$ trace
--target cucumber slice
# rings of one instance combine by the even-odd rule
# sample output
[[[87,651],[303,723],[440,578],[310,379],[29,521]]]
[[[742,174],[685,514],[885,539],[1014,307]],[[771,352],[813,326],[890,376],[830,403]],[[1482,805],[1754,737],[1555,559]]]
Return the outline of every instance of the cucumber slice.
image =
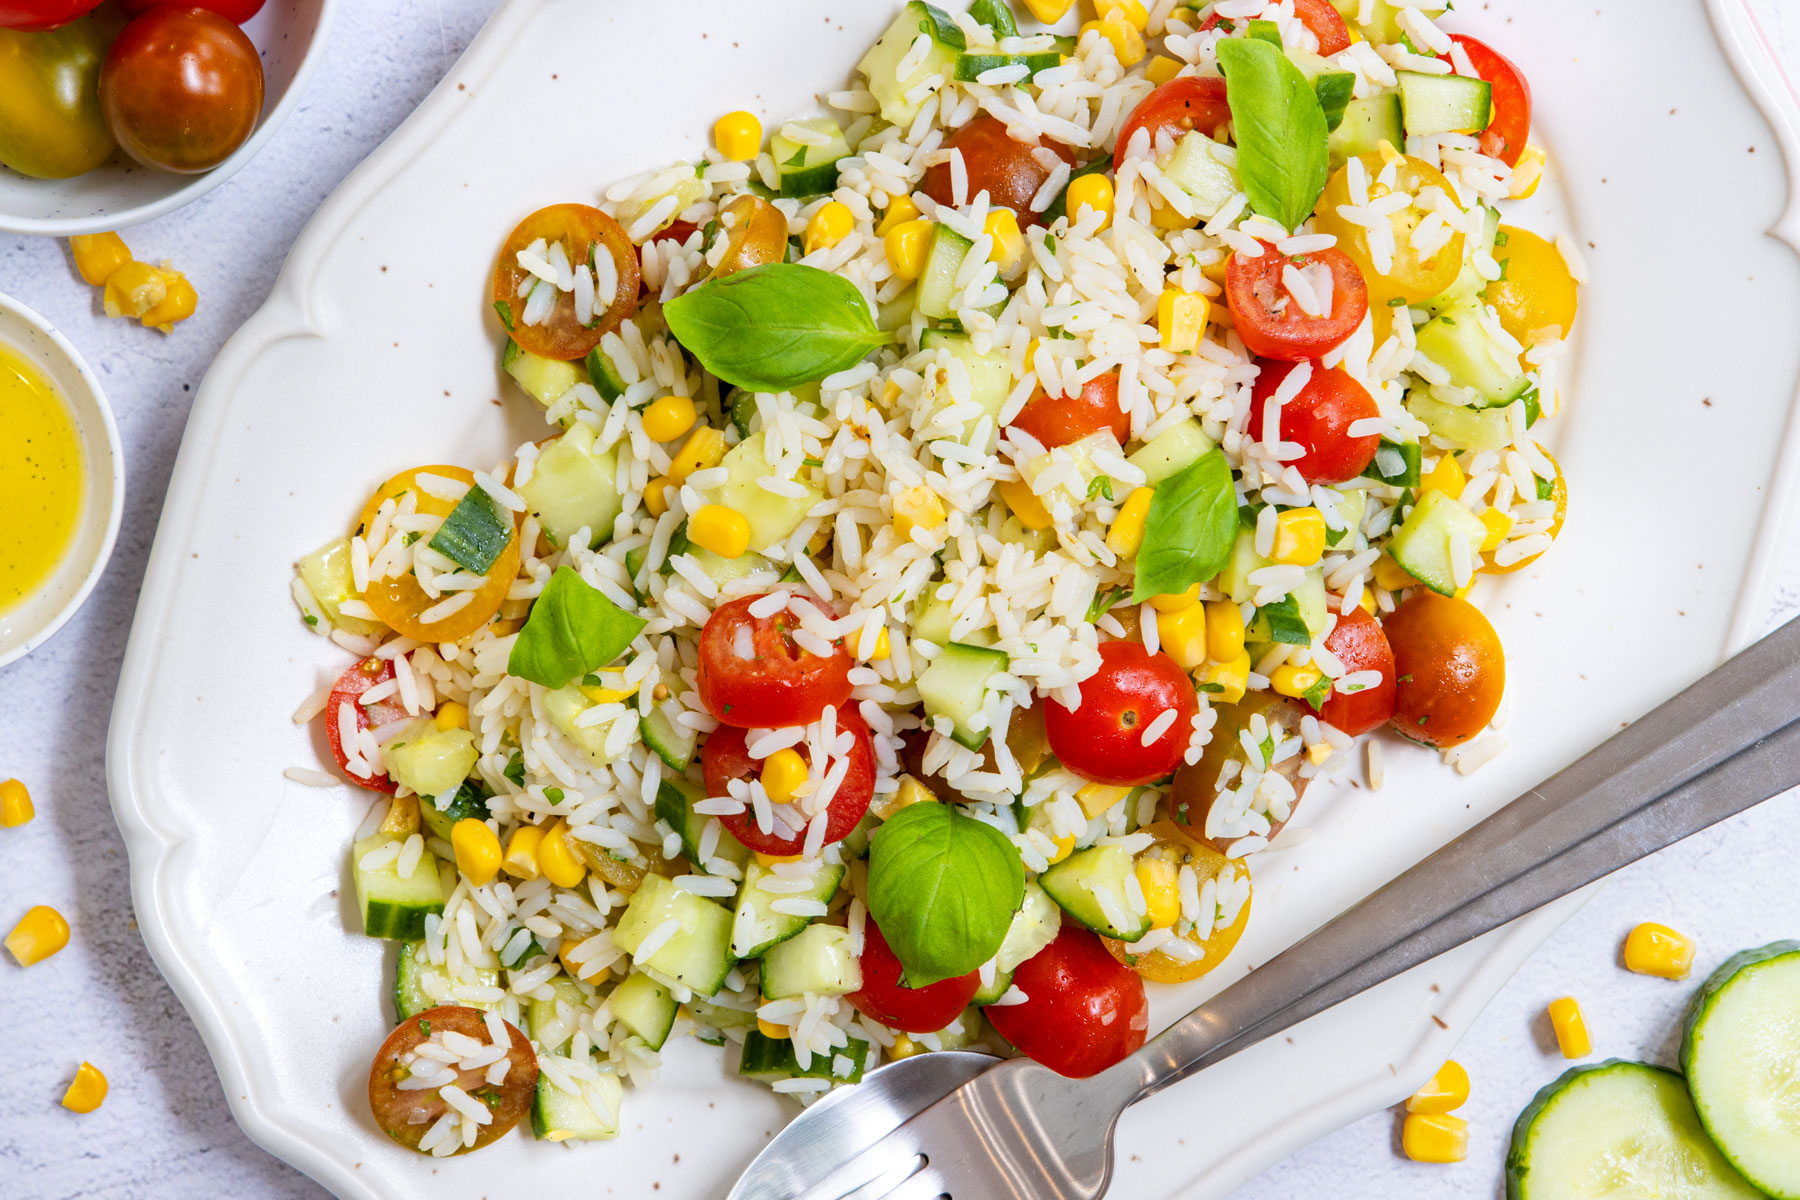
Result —
[[[960,293],[955,284],[955,277],[972,245],[970,239],[939,223],[935,228],[931,247],[917,285],[917,310],[929,318],[943,319],[955,316],[955,303]]]
[[[444,809],[440,810],[430,797],[420,798],[420,818],[432,835],[449,842],[456,821],[471,817],[485,821],[489,815],[486,797],[467,780],[455,792]]]
[[[660,875],[648,874],[643,878],[614,931],[614,943],[633,956],[634,963],[707,997],[717,993],[735,961],[730,953],[731,913],[718,903],[679,888]],[[672,921],[677,929],[645,959],[638,959],[639,950],[654,933],[659,933]]]
[[[1763,1194],[1744,1181],[1706,1136],[1679,1074],[1659,1067],[1616,1059],[1572,1068],[1537,1094],[1515,1123],[1507,1164],[1507,1200],[1590,1200],[1596,1196],[1667,1197],[1683,1200],[1753,1200]]]
[[[737,1028],[742,1029],[756,1029],[758,1020],[755,1011],[714,1004],[696,997],[688,1002],[687,1007],[694,1021],[717,1030]]]
[[[1286,50],[1288,56],[1300,70],[1303,76],[1313,87],[1327,121],[1328,132],[1339,127],[1354,90],[1355,75],[1338,68],[1321,55],[1297,47]]]
[[[955,78],[961,82],[974,82],[986,71],[1019,65],[1028,67],[1027,80],[1035,80],[1036,73],[1061,65],[1062,55],[1054,50],[1024,54],[1005,54],[990,52],[958,54],[955,65]]]
[[[543,704],[544,713],[557,728],[561,730],[587,761],[596,766],[603,766],[612,760],[606,746],[610,722],[586,726],[577,723],[580,716],[595,705],[580,691],[576,683],[571,683],[559,689],[544,693]]]
[[[1271,565],[1271,561],[1257,553],[1254,528],[1240,527],[1233,548],[1231,556],[1217,580],[1218,586],[1234,603],[1243,604],[1252,598],[1257,589],[1248,582],[1248,575],[1255,570]]]
[[[671,720],[658,705],[640,719],[640,735],[644,743],[672,770],[684,772],[692,760],[697,746],[697,734]]]
[[[545,1141],[583,1140],[605,1140],[617,1136],[623,1093],[621,1081],[613,1074],[602,1074],[594,1081],[583,1081],[581,1095],[565,1091],[544,1074],[540,1074],[531,1111],[531,1125],[534,1136]]]
[[[936,329],[921,333],[922,348],[948,350],[962,365],[969,380],[969,401],[980,406],[991,419],[982,437],[979,418],[966,423],[960,441],[976,449],[991,450],[998,435],[998,418],[1010,394],[1014,380],[1007,357],[997,352],[981,353],[975,350],[971,339],[964,335]],[[943,398],[944,406],[953,402],[947,393]]]
[[[976,1006],[990,1004],[1004,995],[1010,986],[1016,968],[1049,945],[1060,931],[1062,912],[1056,903],[1035,880],[1027,880],[1021,906],[1012,921],[994,959],[996,969],[993,983],[978,990],[971,1004]]]
[[[825,139],[823,145],[801,144],[778,131],[770,140],[770,152],[777,165],[780,177],[779,194],[783,197],[801,197],[818,195],[832,191],[837,187],[839,160],[849,155],[850,149],[837,123],[829,118],[809,118],[788,122],[783,128],[790,126],[802,128]]]
[[[644,1040],[649,1049],[658,1050],[663,1046],[673,1025],[679,1006],[669,988],[641,972],[633,971],[612,992],[609,998],[613,1013],[626,1028]]]
[[[1517,357],[1494,336],[1487,324],[1492,318],[1478,298],[1451,307],[1419,328],[1416,333],[1417,349],[1448,372],[1454,385],[1471,390],[1481,406],[1505,405],[1523,396],[1532,383],[1521,370]]]
[[[829,905],[846,871],[842,865],[822,864],[811,876],[810,886],[806,890],[774,892],[763,889],[760,883],[775,874],[772,869],[752,860],[747,866],[737,899],[731,925],[730,949],[734,959],[762,956],[773,946],[797,935],[808,926],[812,918],[775,911],[771,906],[784,898],[814,899]]]
[[[363,868],[360,863],[364,856],[386,844],[404,840],[378,833],[356,843],[351,850],[351,866],[354,886],[366,936],[417,942],[424,936],[426,915],[442,913],[446,900],[437,860],[429,851],[424,852],[409,878],[400,877],[394,863],[375,870]]]
[[[1324,630],[1328,614],[1329,603],[1321,568],[1309,568],[1301,585],[1277,602],[1258,608],[1246,634],[1247,640],[1309,646]]]
[[[1759,1190],[1784,1200],[1800,1197],[1800,1126],[1793,1107],[1792,1065],[1800,1055],[1800,1035],[1792,1017],[1800,1008],[1800,941],[1781,941],[1735,955],[1714,971],[1691,1001],[1685,1020],[1681,1059],[1698,1119],[1724,1156]]]
[[[1487,533],[1482,521],[1456,500],[1444,493],[1433,491],[1423,494],[1406,520],[1391,538],[1388,549],[1395,561],[1423,584],[1442,595],[1453,596],[1457,591],[1452,564],[1451,539],[1459,531],[1467,542],[1473,562]]]
[[[589,1004],[589,996],[570,978],[558,975],[549,985],[554,993],[551,999],[532,999],[527,1002],[526,1025],[529,1035],[546,1053],[560,1053],[566,1046],[574,1031],[574,1023]],[[558,1012],[559,1006],[568,1010],[567,1020]]]
[[[402,946],[397,963],[393,999],[398,1024],[426,1009],[444,1004],[454,1004],[486,1010],[495,1007],[491,1002],[470,1000],[457,995],[446,967],[429,962],[421,942],[410,942]],[[499,971],[489,968],[471,968],[476,986],[499,987]]]
[[[1346,528],[1340,529],[1327,528],[1326,541],[1328,546],[1335,547],[1358,531],[1366,511],[1367,499],[1366,493],[1359,489],[1347,489],[1342,492],[1342,497],[1337,506],[1339,516]]]
[[[341,536],[301,559],[298,565],[299,572],[308,589],[332,625],[358,636],[371,636],[384,631],[385,627],[378,622],[344,615],[341,610],[343,603],[362,599],[355,589],[350,562],[350,542]]]
[[[1349,158],[1377,152],[1381,142],[1385,141],[1397,149],[1404,148],[1405,138],[1400,97],[1397,91],[1386,91],[1366,98],[1349,100],[1342,121],[1329,135],[1328,148],[1329,169],[1334,172]]]
[[[1420,305],[1436,315],[1471,301],[1480,301],[1488,282],[1474,266],[1477,254],[1491,255],[1496,246],[1500,219],[1497,209],[1483,205],[1484,222],[1481,240],[1467,245],[1462,269],[1452,287]]]
[[[563,546],[583,525],[589,529],[589,548],[611,540],[615,521],[622,510],[622,498],[617,486],[617,459],[614,450],[597,451],[595,430],[583,422],[577,422],[541,451],[526,482],[515,488],[554,545]]]
[[[880,825],[880,819],[872,813],[865,813],[858,823],[840,843],[844,855],[849,858],[861,858],[865,856],[874,831]]]
[[[843,927],[813,923],[796,935],[769,948],[762,960],[761,983],[763,995],[771,1000],[803,995],[807,993],[829,996],[843,995],[859,990],[863,984],[860,961],[849,949],[850,932]]]
[[[704,791],[683,777],[663,781],[659,788],[654,813],[659,819],[666,820],[681,838],[684,856],[699,870],[706,870],[700,852],[700,844],[707,822],[714,819],[694,812],[693,805],[704,798]],[[751,852],[727,830],[721,828],[712,857],[743,867],[750,861]]]
[[[1426,424],[1432,436],[1460,450],[1499,450],[1511,444],[1512,432],[1507,407],[1472,408],[1465,404],[1448,402],[1427,391],[1415,389],[1407,398],[1406,407],[1411,414]]]
[[[586,365],[590,381],[603,398],[609,401],[614,400],[623,395],[628,386],[623,374],[618,369],[610,355],[600,345],[596,345],[587,356]]]
[[[471,733],[463,729],[438,730],[430,718],[421,717],[415,720],[395,738],[381,747],[382,764],[391,779],[422,797],[433,797],[458,790],[473,768],[479,756]]]
[[[763,488],[758,480],[775,473],[764,453],[764,434],[759,431],[746,438],[726,453],[721,464],[728,472],[725,482],[708,494],[708,499],[743,514],[750,526],[750,547],[757,550],[780,543],[800,525],[812,507],[823,499],[822,490],[801,479],[802,495],[795,497],[779,496]],[[749,569],[756,569],[754,559]]]
[[[1484,80],[1455,75],[1434,75],[1400,70],[1396,75],[1405,131],[1408,136],[1426,136],[1443,133],[1477,134],[1488,127],[1492,113],[1492,85]]]
[[[503,370],[530,396],[547,409],[576,383],[584,381],[580,367],[576,363],[545,358],[525,351],[509,339],[502,352],[501,365]]]
[[[911,0],[857,64],[879,106],[881,118],[891,124],[904,126],[914,120],[928,96],[909,97],[921,84],[937,75],[940,87],[952,77],[957,54],[966,48],[966,40],[954,20],[941,10],[919,0]],[[898,69],[922,31],[932,39],[932,48],[912,71],[902,78]]]
[[[1197,131],[1190,131],[1184,135],[1161,168],[1164,175],[1184,189],[1193,198],[1197,212],[1204,219],[1211,219],[1239,189],[1239,181],[1235,168],[1220,159],[1216,152],[1220,147],[1216,141]]]
[[[1149,916],[1134,913],[1127,898],[1126,879],[1135,871],[1134,857],[1117,844],[1104,844],[1077,851],[1039,875],[1038,882],[1044,891],[1065,912],[1096,933],[1126,942],[1136,942],[1149,932],[1151,925]]]
[[[996,969],[992,982],[978,988],[970,1001],[970,1007],[975,1008],[992,1004],[1006,994],[1010,988],[1014,977],[1014,971],[1003,971]]]
[[[851,1083],[860,1082],[867,1062],[869,1047],[866,1041],[851,1036],[845,1046],[828,1055],[813,1055],[807,1068],[800,1068],[790,1039],[769,1037],[752,1028],[745,1036],[739,1070],[741,1076],[766,1080],[789,1078],[812,1078]],[[847,1061],[849,1070],[842,1074],[833,1073],[839,1056]]]
[[[1154,438],[1126,458],[1128,462],[1144,471],[1148,485],[1153,486],[1179,473],[1215,448],[1215,443],[1205,433],[1198,420],[1190,417]]]
[[[984,721],[978,729],[976,718],[985,715],[992,677],[1005,672],[1010,662],[1008,655],[997,649],[954,642],[947,645],[915,681],[926,714],[947,717],[953,722],[953,736],[958,743],[970,749],[980,749],[988,740],[990,729]]]
[[[775,577],[777,573],[775,566],[770,560],[754,552],[747,552],[735,558],[725,558],[707,549],[689,543],[682,552],[692,560],[720,589],[737,580],[760,574]]]

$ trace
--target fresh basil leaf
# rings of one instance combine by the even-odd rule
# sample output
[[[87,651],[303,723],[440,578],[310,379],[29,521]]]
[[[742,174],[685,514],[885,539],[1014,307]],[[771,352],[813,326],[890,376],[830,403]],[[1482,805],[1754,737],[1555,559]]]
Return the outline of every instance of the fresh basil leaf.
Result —
[[[893,339],[878,329],[864,296],[847,279],[817,268],[789,262],[760,266],[714,279],[664,305],[665,319],[678,341],[712,374],[751,392],[780,392],[821,379],[858,363],[873,349]]]
[[[1279,27],[1275,22],[1266,20],[1251,20],[1248,24],[1244,36],[1267,42],[1279,49],[1283,46]]]
[[[573,568],[560,566],[534,604],[513,646],[508,663],[508,673],[551,688],[561,688],[572,679],[610,663],[622,653],[647,623],[644,618],[620,609],[600,591],[587,584]]]
[[[1311,214],[1328,178],[1327,121],[1314,87],[1280,49],[1255,38],[1227,38],[1218,43],[1216,53],[1225,76],[1238,154],[1236,171],[1253,210],[1292,230]]]
[[[1336,130],[1341,124],[1349,102],[1353,97],[1355,76],[1348,72],[1330,71],[1321,74],[1314,79],[1313,88],[1325,116],[1328,131]]]
[[[1525,405],[1526,427],[1531,428],[1542,415],[1539,387],[1534,382],[1519,400]]]
[[[1554,500],[1555,490],[1555,481],[1548,479],[1540,478],[1536,478],[1536,498],[1540,501]]]
[[[515,751],[510,757],[506,766],[503,771],[504,777],[518,786],[523,787],[525,768],[521,751]]]
[[[1270,604],[1257,609],[1251,630],[1257,639],[1275,643],[1306,646],[1312,643],[1312,635],[1301,615],[1297,599],[1290,594]]]
[[[514,330],[514,319],[510,304],[504,301],[495,301],[494,307],[505,329],[510,333]]]
[[[943,804],[927,803],[905,807],[877,828],[870,844],[867,901],[869,912],[902,965],[906,986],[917,988],[974,971],[994,956],[1023,900],[1023,869],[1017,850],[999,830]]]
[[[921,0],[913,0],[911,7],[923,15],[919,29],[940,45],[950,47],[960,51],[966,49],[966,39],[961,28],[949,14]]]
[[[969,11],[970,16],[979,23],[988,26],[996,39],[1018,36],[1019,30],[1015,17],[1005,0],[975,0]]]
[[[466,570],[485,575],[515,534],[510,514],[505,513],[487,492],[479,486],[471,486],[444,520],[428,545]]]
[[[1192,584],[1213,579],[1228,563],[1238,530],[1238,505],[1230,468],[1223,453],[1215,448],[1155,488],[1136,562],[1132,602],[1137,603],[1156,595],[1180,593]]]

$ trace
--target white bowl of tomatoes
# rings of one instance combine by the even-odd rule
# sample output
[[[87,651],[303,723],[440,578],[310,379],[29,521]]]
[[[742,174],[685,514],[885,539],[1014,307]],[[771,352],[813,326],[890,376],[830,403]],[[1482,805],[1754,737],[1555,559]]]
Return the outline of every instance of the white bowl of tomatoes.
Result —
[[[0,232],[63,236],[128,227],[190,203],[231,176],[261,148],[295,104],[321,57],[335,0],[0,0]]]

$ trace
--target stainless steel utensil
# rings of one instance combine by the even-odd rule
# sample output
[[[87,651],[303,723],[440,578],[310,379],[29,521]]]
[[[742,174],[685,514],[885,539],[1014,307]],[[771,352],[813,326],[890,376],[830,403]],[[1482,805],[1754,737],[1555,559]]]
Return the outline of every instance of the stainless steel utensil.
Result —
[[[999,1060],[972,1054],[927,1053],[884,1067],[858,1086],[829,1095],[797,1117],[754,1160],[727,1200],[1094,1200],[1108,1188],[1117,1116],[1130,1104],[1389,978],[1800,783],[1800,619],[1777,630],[1191,1013],[1119,1064],[1087,1080],[1068,1080],[1027,1059]]]

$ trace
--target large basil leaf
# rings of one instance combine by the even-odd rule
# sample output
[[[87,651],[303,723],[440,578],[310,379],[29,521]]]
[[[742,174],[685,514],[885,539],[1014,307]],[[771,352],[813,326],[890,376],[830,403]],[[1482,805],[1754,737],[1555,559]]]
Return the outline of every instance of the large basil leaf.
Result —
[[[1252,209],[1292,230],[1310,215],[1328,179],[1328,125],[1319,97],[1301,72],[1278,47],[1256,38],[1223,38],[1215,51],[1225,76],[1238,156],[1236,170]]]
[[[711,374],[752,392],[778,392],[821,379],[856,364],[873,349],[892,340],[878,329],[862,294],[848,280],[818,268],[792,263],[775,263],[749,269],[710,281],[666,303],[663,313],[674,336]]]
[[[532,607],[527,620],[514,643],[508,662],[508,673],[551,688],[561,688],[572,679],[594,671],[616,659],[647,624],[644,618],[624,611],[567,565],[558,568]]]
[[[994,956],[1023,900],[1023,869],[1016,847],[995,828],[940,803],[918,803],[901,810],[875,830],[870,846],[867,900],[869,912],[902,965],[905,985],[916,988],[974,971]]]
[[[1192,584],[1213,579],[1228,563],[1238,528],[1237,499],[1231,471],[1223,452],[1216,448],[1155,487],[1136,561],[1132,602],[1140,602],[1156,595],[1180,593]]]

